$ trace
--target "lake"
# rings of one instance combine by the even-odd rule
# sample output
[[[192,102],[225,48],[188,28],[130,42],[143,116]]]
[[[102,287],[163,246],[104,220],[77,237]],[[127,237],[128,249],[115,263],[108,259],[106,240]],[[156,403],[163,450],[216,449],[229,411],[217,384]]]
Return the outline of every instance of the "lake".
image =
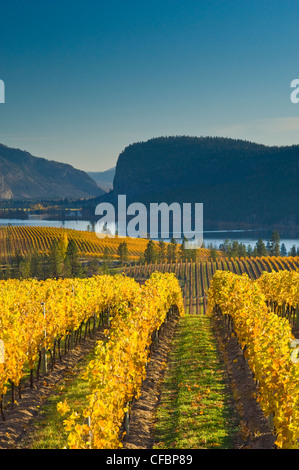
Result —
[[[270,240],[272,232],[268,230],[227,230],[223,231],[204,231],[204,242],[206,247],[210,242],[217,248],[227,239],[232,240],[236,240],[243,243],[247,246],[251,245],[253,249],[257,241],[260,237],[264,240],[265,244]],[[67,220],[63,221],[59,220],[47,220],[34,216],[30,216],[28,220],[12,219],[0,219],[0,225],[20,225],[27,226],[25,225],[41,226],[45,227],[49,226],[66,228],[70,229],[87,231],[89,226],[91,230],[94,224],[87,220]],[[286,234],[281,235],[281,243],[285,244],[287,251],[291,249],[293,245],[299,248],[299,238]]]
[[[250,244],[253,249],[259,238],[261,238],[265,244],[271,239],[272,231],[268,230],[235,230],[231,231],[210,231],[204,232],[204,240],[206,248],[210,242],[211,243],[218,248],[226,240],[224,239],[235,240],[244,243],[247,248]],[[294,237],[290,234],[284,233],[281,237],[280,244],[284,243],[288,252],[294,245],[299,248],[299,238]]]

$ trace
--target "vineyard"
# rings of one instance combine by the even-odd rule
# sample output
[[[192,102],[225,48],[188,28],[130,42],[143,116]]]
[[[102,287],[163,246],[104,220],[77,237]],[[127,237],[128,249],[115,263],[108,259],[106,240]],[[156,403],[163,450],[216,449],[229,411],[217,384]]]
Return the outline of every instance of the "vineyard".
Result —
[[[295,337],[293,336],[290,321],[291,309],[298,310],[299,298],[299,277],[298,272],[291,272],[281,271],[276,273],[265,273],[258,280],[252,281],[246,276],[238,276],[229,272],[217,272],[213,278],[209,292],[209,307],[208,311],[209,315],[220,314],[227,318],[231,326],[231,331],[237,335],[240,346],[257,383],[257,398],[266,416],[270,416],[277,439],[276,444],[278,448],[289,449],[298,449],[299,429],[299,390],[298,386],[299,370]],[[274,304],[281,307],[280,311],[272,309]]]
[[[155,273],[144,286],[140,286],[135,280],[121,275],[115,276],[97,276],[90,279],[79,279],[36,281],[2,281],[0,285],[1,295],[0,324],[2,353],[0,363],[1,418],[5,421],[5,396],[10,393],[12,407],[15,402],[15,390],[18,389],[18,397],[22,397],[22,386],[26,378],[30,377],[30,387],[33,388],[36,380],[47,374],[47,365],[49,360],[53,369],[56,360],[61,360],[61,355],[77,343],[84,329],[90,328],[94,331],[102,326],[106,326],[104,333],[107,337],[97,345],[94,358],[88,366],[86,372],[89,382],[89,395],[85,400],[89,404],[82,414],[82,418],[88,418],[88,426],[83,423],[81,427],[77,421],[80,417],[73,413],[66,421],[66,428],[70,433],[68,443],[70,448],[112,448],[121,446],[120,428],[134,398],[138,398],[142,382],[145,376],[147,363],[152,347],[161,327],[171,313],[183,314],[183,304],[181,291],[177,281],[173,274],[164,274]],[[62,403],[59,409],[63,414],[68,411],[67,403]],[[92,433],[93,439],[85,439]]]
[[[204,410],[222,407],[216,386],[212,395],[213,383],[220,371],[215,352],[213,357],[214,371],[209,383],[199,390],[204,360],[208,352],[217,350],[210,343],[212,336],[208,322],[222,319],[227,338],[236,338],[244,361],[251,372],[256,385],[256,399],[271,427],[277,448],[298,448],[299,430],[299,376],[296,335],[299,325],[299,257],[221,258],[210,262],[207,256],[203,262],[158,263],[151,265],[137,265],[123,268],[123,274],[95,276],[83,279],[76,278],[39,281],[33,279],[0,281],[0,408],[2,423],[6,422],[8,411],[22,401],[23,390],[29,387],[33,394],[38,383],[55,369],[65,356],[80,345],[83,337],[101,331],[102,337],[96,344],[92,358],[84,367],[82,378],[88,389],[80,408],[76,411],[66,397],[57,403],[57,407],[66,435],[63,446],[72,449],[118,449],[123,447],[130,432],[130,420],[142,392],[151,359],[172,317],[183,327],[189,329],[194,324],[194,331],[189,331],[187,347],[191,355],[187,360],[184,376],[177,385],[180,390],[184,387],[190,396],[190,420],[199,422]],[[196,367],[189,371],[193,349],[188,346],[194,342],[194,349],[205,330],[209,332],[205,348],[198,346]],[[190,376],[195,372],[193,385],[196,395],[192,395]],[[207,363],[205,375],[210,376],[211,365]],[[172,387],[178,380],[174,374],[170,382]],[[214,398],[207,409],[208,394]],[[179,445],[172,438],[169,445]],[[219,415],[214,422],[221,423]],[[162,435],[160,447],[165,440]],[[234,357],[232,364],[239,361]],[[161,409],[165,406],[162,398]],[[188,413],[184,407],[183,415]]]
[[[298,383],[299,375],[296,338],[299,327],[299,257],[263,257],[259,258],[224,258],[213,262],[160,264],[127,268],[126,274],[145,280],[155,269],[164,272],[174,272],[179,281],[184,293],[184,311],[190,315],[195,314],[220,315],[225,319],[226,327],[230,332],[237,335],[240,346],[252,372],[257,385],[257,396],[265,415],[271,418],[271,422],[276,435],[276,447],[281,448],[298,448],[299,430],[299,394]]]
[[[149,241],[148,239],[112,236],[101,234],[97,234],[93,231],[85,231],[54,227],[22,226],[0,226],[0,259],[4,262],[10,258],[19,255],[24,256],[34,254],[49,254],[54,241],[58,242],[62,240],[74,241],[78,249],[79,254],[82,256],[118,259],[118,246],[125,241],[128,249],[128,260],[137,262],[144,253]],[[205,248],[198,249],[198,257],[204,260],[210,258],[210,250]],[[157,245],[158,242],[153,242]]]
[[[205,314],[207,307],[207,295],[211,280],[217,270],[230,271],[241,276],[244,273],[254,280],[261,276],[262,272],[277,272],[281,270],[285,270],[290,271],[299,269],[299,257],[267,257],[253,258],[247,257],[245,258],[219,258],[215,261],[187,262],[183,262],[147,265],[141,265],[128,267],[123,270],[125,274],[139,280],[146,280],[154,271],[167,272],[173,272],[179,281],[184,297],[184,306],[186,314]]]
[[[148,240],[142,239],[107,237],[99,238],[94,231],[81,231],[69,229],[52,227],[16,226],[4,226],[0,228],[0,258],[4,261],[10,257],[19,254],[23,256],[34,253],[40,254],[45,253],[49,253],[54,240],[58,241],[65,237],[69,240],[74,240],[78,248],[80,254],[86,256],[103,256],[105,252],[112,258],[117,257],[117,248],[121,242],[126,241],[128,248],[128,252],[130,259],[138,259],[147,246]]]

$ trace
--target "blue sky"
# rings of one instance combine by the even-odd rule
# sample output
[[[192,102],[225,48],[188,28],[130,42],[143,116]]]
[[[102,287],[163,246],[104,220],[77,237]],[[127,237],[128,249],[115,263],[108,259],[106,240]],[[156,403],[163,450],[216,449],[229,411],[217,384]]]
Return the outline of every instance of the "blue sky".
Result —
[[[37,156],[68,163],[84,171],[102,171],[114,166],[120,152],[128,145],[135,142],[166,135],[221,136],[240,138],[270,145],[284,145],[299,144],[299,104],[293,104],[290,99],[292,79],[299,78],[298,40],[299,36],[299,1],[289,0],[121,0],[98,1],[58,0],[0,0],[0,79],[4,80],[6,89],[6,103],[0,105],[0,143],[23,149]]]

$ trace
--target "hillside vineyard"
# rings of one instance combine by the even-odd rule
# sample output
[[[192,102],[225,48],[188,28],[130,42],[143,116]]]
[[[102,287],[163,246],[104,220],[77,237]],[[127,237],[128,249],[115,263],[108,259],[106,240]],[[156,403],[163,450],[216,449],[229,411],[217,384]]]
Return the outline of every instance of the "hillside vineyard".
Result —
[[[78,248],[80,254],[91,256],[102,256],[107,247],[112,258],[117,256],[117,248],[121,242],[126,241],[128,248],[128,253],[132,259],[137,259],[144,251],[148,242],[146,239],[140,239],[109,237],[99,238],[93,231],[80,231],[69,229],[50,227],[18,226],[4,226],[0,228],[0,259],[5,260],[12,256],[14,256],[18,253],[23,256],[32,253],[49,253],[52,244],[54,240],[58,241],[65,237],[69,240],[74,240]]]

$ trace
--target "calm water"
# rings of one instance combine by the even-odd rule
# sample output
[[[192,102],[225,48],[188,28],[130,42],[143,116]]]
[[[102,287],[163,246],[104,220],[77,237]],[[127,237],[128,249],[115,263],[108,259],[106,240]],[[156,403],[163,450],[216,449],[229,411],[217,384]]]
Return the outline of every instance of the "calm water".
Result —
[[[259,238],[261,238],[265,244],[271,239],[272,231],[263,231],[259,230],[255,231],[247,231],[239,230],[241,231],[234,230],[236,231],[214,231],[204,232],[204,240],[206,248],[210,242],[218,248],[226,240],[224,239],[235,240],[244,243],[247,248],[249,244],[253,249]],[[288,252],[294,245],[299,248],[299,238],[286,234],[280,236],[280,244],[284,243]]]
[[[204,242],[206,247],[210,242],[217,248],[227,239],[232,240],[236,240],[243,243],[247,246],[251,245],[253,249],[256,243],[259,238],[262,238],[266,244],[271,238],[271,231],[253,230],[249,231],[241,230],[235,230],[231,231],[204,231]],[[93,229],[93,223],[87,220],[69,220],[64,221],[54,220],[46,220],[36,217],[31,216],[28,220],[10,219],[0,219],[0,225],[21,225],[42,226],[46,227],[47,226],[68,228],[78,230],[84,230]],[[291,249],[293,245],[299,248],[299,238],[287,234],[283,234],[281,237],[281,243],[285,244],[287,251]]]
[[[14,225],[23,226],[28,226],[55,227],[59,227],[85,231],[88,230],[88,226],[92,228],[92,223],[88,221],[78,220],[69,220],[64,221],[54,220],[46,220],[36,217],[31,216],[28,220],[12,219],[0,219],[0,226]]]

